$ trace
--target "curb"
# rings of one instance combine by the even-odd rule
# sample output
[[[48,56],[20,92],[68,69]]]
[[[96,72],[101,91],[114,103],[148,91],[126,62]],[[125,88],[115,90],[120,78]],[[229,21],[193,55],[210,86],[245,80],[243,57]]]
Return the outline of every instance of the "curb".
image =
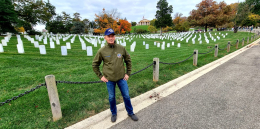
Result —
[[[243,52],[247,50],[260,41],[260,38],[250,44],[245,45],[244,47],[238,50],[210,63],[203,66],[180,77],[166,83],[158,87],[131,99],[132,105],[135,113],[136,113],[154,103],[160,100],[160,99],[169,95],[190,83],[196,79],[217,67],[224,63]],[[117,121],[113,124],[110,119],[111,115],[110,109],[108,109],[102,112],[84,120],[77,123],[66,128],[64,129],[98,129],[109,128],[113,126],[127,118],[128,118],[128,116],[123,103],[117,105],[118,114],[117,115]]]

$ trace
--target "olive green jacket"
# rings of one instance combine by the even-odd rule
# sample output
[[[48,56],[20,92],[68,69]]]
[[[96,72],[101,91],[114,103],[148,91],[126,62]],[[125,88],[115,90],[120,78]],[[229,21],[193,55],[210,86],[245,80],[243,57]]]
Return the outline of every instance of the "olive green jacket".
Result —
[[[101,79],[103,75],[104,77],[110,81],[117,81],[124,78],[125,74],[127,74],[129,77],[131,73],[131,60],[130,56],[126,50],[123,46],[115,43],[114,45],[111,45],[107,43],[105,46],[99,49],[92,63],[93,70],[100,79]],[[99,67],[102,61],[103,61],[103,69],[101,74],[100,69]],[[126,63],[126,72],[125,71],[124,62]]]

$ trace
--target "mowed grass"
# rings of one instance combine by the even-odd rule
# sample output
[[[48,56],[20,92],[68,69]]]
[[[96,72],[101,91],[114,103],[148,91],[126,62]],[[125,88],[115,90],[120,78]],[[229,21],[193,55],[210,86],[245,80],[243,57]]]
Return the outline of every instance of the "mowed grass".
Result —
[[[36,47],[21,35],[24,44],[25,54],[18,54],[16,46],[17,42],[17,38],[13,36],[7,46],[4,47],[4,53],[0,53],[0,66],[1,70],[0,77],[0,103],[4,101],[27,91],[45,81],[44,77],[47,75],[55,75],[56,80],[61,81],[85,82],[92,81],[99,81],[99,79],[94,73],[92,69],[92,61],[94,57],[88,57],[86,51],[81,50],[81,46],[78,35],[75,39],[75,42],[71,44],[72,49],[68,51],[68,56],[61,56],[60,46],[69,42],[72,37],[68,40],[64,42],[60,39],[61,45],[55,45],[56,49],[51,49],[49,45],[46,45],[47,55],[40,55],[38,48],[34,48]],[[100,83],[96,84],[57,84],[63,118],[56,122],[52,122],[52,114],[47,89],[43,87],[0,107],[0,128],[64,128],[94,115],[109,108],[108,94],[105,83]],[[210,50],[209,46],[214,47],[215,44],[219,44],[219,48],[225,48],[229,40],[234,45],[237,39],[241,40],[255,34],[246,32],[239,32],[235,34],[232,32],[220,32],[223,34],[228,33],[225,39],[217,33],[222,38],[216,42],[210,41],[208,45],[204,39],[204,34],[201,33],[203,42],[201,45],[197,40],[194,45],[190,39],[188,44],[184,39],[182,42],[174,40],[175,45],[163,50],[153,45],[155,41],[161,43],[164,41],[167,43],[173,42],[169,40],[152,39],[136,38],[136,37],[130,42],[126,40],[127,44],[126,49],[130,53],[132,61],[132,73],[142,69],[152,63],[154,58],[159,58],[161,62],[165,62],[170,63],[182,61],[188,57],[193,53],[194,49],[198,49],[201,54]],[[198,68],[222,57],[228,54],[226,50],[219,52],[218,57],[214,57],[214,51],[208,54],[198,55],[198,66],[193,66],[193,60],[192,58],[182,63],[174,65],[170,65],[160,64],[160,73],[158,82],[153,82],[153,69],[151,67],[135,75],[131,76],[128,82],[131,98],[135,97],[139,95]],[[116,92],[117,103],[124,102],[119,90],[117,87]],[[135,40],[137,43],[135,52],[130,52],[130,46]],[[143,41],[150,45],[147,51],[143,45]],[[93,47],[94,56],[100,47],[100,43],[97,48]],[[231,52],[236,51],[235,46],[231,46]],[[93,45],[85,41],[88,47]],[[177,43],[181,43],[181,47],[177,48]],[[215,37],[215,32],[210,33]],[[197,39],[200,33],[197,33]],[[0,40],[4,38],[0,36]],[[240,43],[239,48],[242,47]],[[209,39],[209,34],[207,34]]]
[[[134,32],[134,28],[136,28],[136,30],[139,29],[147,30],[148,32],[148,27],[150,26],[147,25],[142,25],[138,26],[132,26],[131,29],[132,29],[131,32],[132,34]]]

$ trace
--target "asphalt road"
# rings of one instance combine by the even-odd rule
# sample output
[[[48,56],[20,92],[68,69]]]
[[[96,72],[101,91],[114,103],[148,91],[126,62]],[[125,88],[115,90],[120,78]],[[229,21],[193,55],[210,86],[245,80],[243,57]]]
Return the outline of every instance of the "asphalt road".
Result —
[[[260,45],[256,45],[209,72],[189,84],[181,89],[140,111],[135,114],[139,117],[139,121],[135,122],[128,118],[114,126],[110,129],[173,129],[175,128],[202,129],[208,128],[213,129],[251,129],[260,129]]]

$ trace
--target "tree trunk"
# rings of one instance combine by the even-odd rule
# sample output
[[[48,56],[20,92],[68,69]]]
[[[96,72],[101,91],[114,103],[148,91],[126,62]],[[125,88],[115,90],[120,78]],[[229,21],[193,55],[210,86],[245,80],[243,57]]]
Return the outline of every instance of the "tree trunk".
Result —
[[[205,32],[207,32],[207,24],[206,22],[205,28]]]
[[[162,37],[162,28],[161,26],[160,34]]]
[[[234,26],[234,33],[237,33],[238,28],[236,24]]]

